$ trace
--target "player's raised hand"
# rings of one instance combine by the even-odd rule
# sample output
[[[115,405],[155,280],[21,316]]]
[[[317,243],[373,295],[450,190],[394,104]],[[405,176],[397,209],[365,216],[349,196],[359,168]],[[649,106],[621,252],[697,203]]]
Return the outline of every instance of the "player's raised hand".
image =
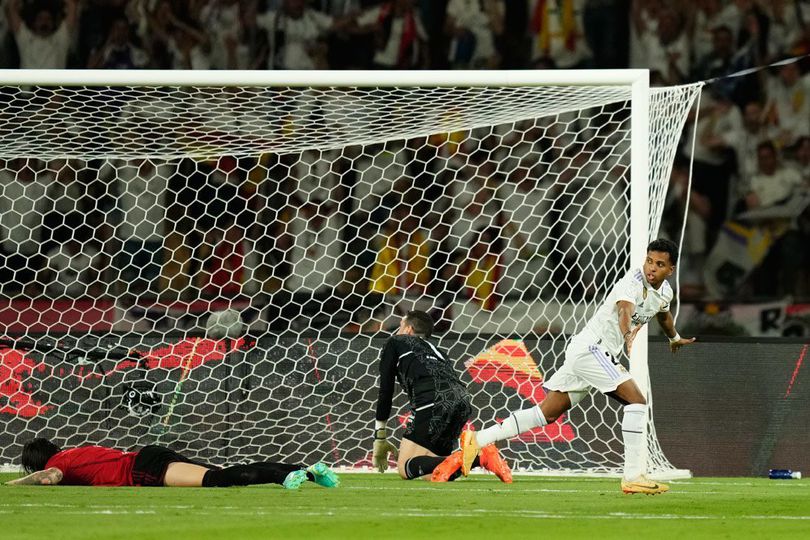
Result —
[[[681,347],[694,343],[697,339],[693,337],[694,338],[682,338],[678,340],[670,342],[670,349],[673,354],[677,352]]]
[[[375,468],[381,473],[383,473],[388,469],[389,454],[393,455],[396,459],[397,453],[397,449],[389,442],[384,438],[375,438],[373,448],[372,460]]]

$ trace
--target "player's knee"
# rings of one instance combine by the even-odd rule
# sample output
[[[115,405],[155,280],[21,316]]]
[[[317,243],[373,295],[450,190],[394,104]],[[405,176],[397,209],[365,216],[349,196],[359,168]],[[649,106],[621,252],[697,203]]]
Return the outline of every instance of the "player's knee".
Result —
[[[637,395],[631,396],[628,400],[628,404],[630,404],[647,405],[647,401],[645,397],[643,395],[639,394]]]

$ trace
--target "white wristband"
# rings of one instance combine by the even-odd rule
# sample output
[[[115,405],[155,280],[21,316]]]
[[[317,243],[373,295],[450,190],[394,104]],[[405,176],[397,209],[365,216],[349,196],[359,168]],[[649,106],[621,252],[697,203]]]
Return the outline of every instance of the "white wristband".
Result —
[[[374,435],[374,439],[387,439],[387,430],[385,421],[375,420]]]
[[[682,339],[680,335],[679,335],[676,330],[676,333],[674,337],[670,338],[668,338],[670,343],[674,343],[679,341]]]

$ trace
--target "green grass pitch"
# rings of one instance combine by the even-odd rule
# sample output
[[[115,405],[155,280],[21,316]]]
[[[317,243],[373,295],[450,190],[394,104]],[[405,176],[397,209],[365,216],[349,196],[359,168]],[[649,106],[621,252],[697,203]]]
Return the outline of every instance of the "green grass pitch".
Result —
[[[518,476],[511,487],[485,475],[445,484],[401,480],[393,474],[344,474],[339,489],[324,489],[307,482],[299,491],[287,491],[278,486],[218,489],[142,488],[99,488],[0,486],[1,539],[5,540],[28,539],[83,539],[215,540],[285,538],[378,538],[382,539],[415,538],[445,539],[570,538],[604,539],[609,538],[695,539],[700,538],[810,538],[810,481],[774,481],[756,478],[704,478],[671,482],[671,492],[658,496],[622,495],[617,480]],[[12,474],[2,474],[2,482],[16,477]]]

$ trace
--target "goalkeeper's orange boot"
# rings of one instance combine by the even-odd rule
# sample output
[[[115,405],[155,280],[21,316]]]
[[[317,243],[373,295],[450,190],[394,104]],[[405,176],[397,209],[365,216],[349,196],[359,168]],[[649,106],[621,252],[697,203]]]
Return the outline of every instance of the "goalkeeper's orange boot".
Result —
[[[472,467],[473,462],[480,452],[480,448],[477,442],[474,431],[470,430],[464,430],[461,435],[460,440],[460,444],[462,455],[462,462],[461,469],[464,476],[468,475]]]
[[[645,475],[641,475],[632,481],[622,480],[621,487],[623,493],[627,494],[644,493],[642,494],[653,495],[663,493],[669,490],[668,485],[658,482],[650,480]]]
[[[431,482],[448,482],[451,476],[452,476],[460,469],[462,458],[461,451],[456,451],[449,456],[433,470],[431,477]]]
[[[511,470],[507,462],[500,454],[497,448],[493,443],[481,449],[480,454],[480,462],[481,466],[493,473],[504,483],[511,484],[513,481]]]

